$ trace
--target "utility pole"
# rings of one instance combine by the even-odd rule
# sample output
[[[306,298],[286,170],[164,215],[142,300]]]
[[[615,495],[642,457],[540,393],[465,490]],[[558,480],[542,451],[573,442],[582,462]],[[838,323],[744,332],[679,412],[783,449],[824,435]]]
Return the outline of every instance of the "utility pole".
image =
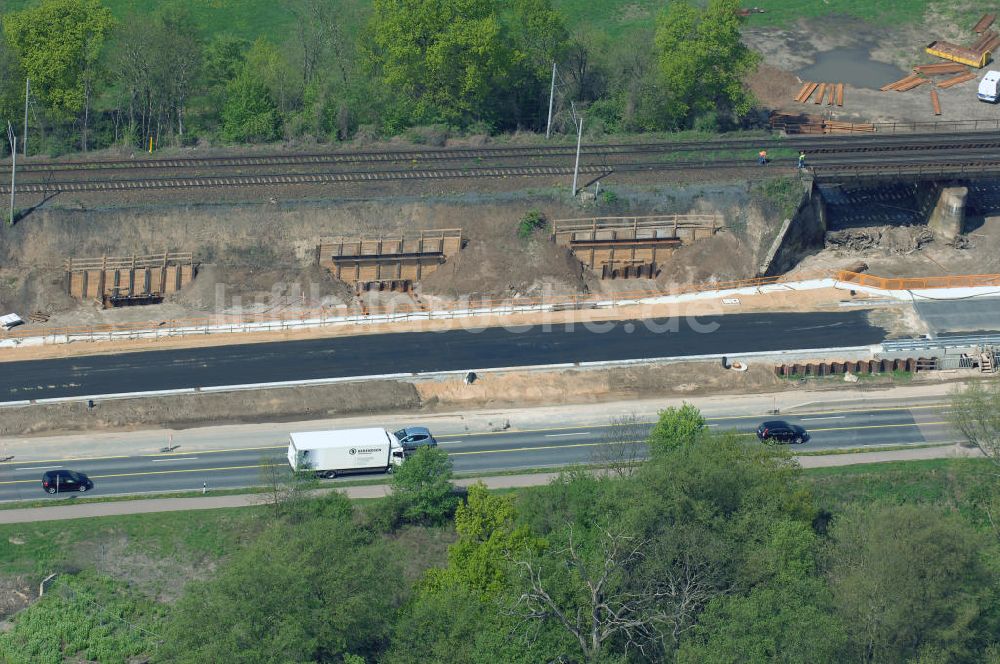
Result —
[[[22,143],[23,155],[27,158],[28,140],[28,115],[30,91],[30,78],[26,78],[25,99],[23,134],[23,139]]]
[[[548,111],[548,118],[547,122],[546,139],[550,138],[552,116],[553,112],[554,91],[556,76],[556,62],[553,62],[551,83],[550,88],[550,97]]]
[[[14,222],[15,196],[16,172],[16,162],[17,144],[16,146],[17,137],[10,122],[8,120],[8,138],[11,146],[12,168],[12,174],[10,198],[10,209],[9,213],[8,224],[12,226]]]
[[[572,115],[578,129],[578,136],[572,188],[572,193],[574,197],[577,195],[577,189],[578,173],[581,147],[583,119],[582,115],[578,116],[575,107],[575,102],[571,102]]]

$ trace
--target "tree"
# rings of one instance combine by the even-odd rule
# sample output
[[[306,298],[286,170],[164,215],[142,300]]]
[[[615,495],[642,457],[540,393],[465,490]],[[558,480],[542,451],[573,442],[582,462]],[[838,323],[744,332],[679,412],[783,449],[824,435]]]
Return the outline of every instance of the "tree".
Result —
[[[278,137],[280,119],[275,104],[267,87],[248,66],[226,86],[226,100],[222,110],[222,135],[225,140],[237,142],[261,142],[273,140]]]
[[[726,595],[717,597],[699,618],[692,637],[682,644],[676,660],[681,664],[730,664],[760,662],[782,662],[786,664],[845,661],[840,658],[845,637],[843,628],[830,609],[829,593],[821,579],[797,578],[784,583],[762,586],[745,595]]]
[[[443,122],[463,125],[479,120],[490,122],[496,119],[490,100],[503,100],[511,65],[511,50],[506,42],[497,4],[491,0],[374,0],[374,12],[370,27],[369,65],[384,85],[399,95],[396,121],[403,124]]]
[[[684,403],[680,408],[670,407],[660,412],[658,421],[651,430],[648,440],[651,456],[661,455],[675,448],[695,442],[707,429],[707,424],[705,419],[697,408],[690,404]]]
[[[983,539],[957,516],[927,506],[905,505],[867,505],[852,508],[834,521],[830,534],[834,544],[829,552],[828,573],[835,605],[849,635],[848,651],[851,659],[861,662],[905,661],[933,651],[944,654],[949,662],[976,662],[978,633],[992,633],[996,626],[987,623],[986,599],[996,580],[981,558]]]
[[[291,93],[291,83],[294,79],[287,60],[276,46],[263,37],[259,37],[251,46],[245,56],[245,67],[254,73],[267,88],[278,109],[283,112],[288,110]]]
[[[720,111],[738,118],[751,111],[753,100],[742,79],[756,67],[759,57],[741,42],[739,0],[710,0],[704,10],[700,10],[686,0],[669,3],[658,19],[654,43],[658,58],[659,78],[654,89],[650,90],[644,122],[646,129],[674,129],[690,127],[697,118]]]
[[[245,39],[226,34],[217,34],[206,46],[204,50],[204,75],[209,88],[219,91],[224,90],[226,86],[240,74],[244,67],[246,53],[252,44]]]
[[[457,585],[485,596],[495,596],[510,585],[510,571],[507,557],[525,552],[537,552],[544,548],[544,541],[533,536],[525,525],[515,526],[515,509],[512,497],[492,495],[481,482],[469,486],[467,501],[457,507],[455,514],[455,527],[459,536],[457,542],[449,547],[447,569],[432,572],[428,579],[435,587]]]
[[[977,448],[996,465],[1000,465],[1000,384],[994,381],[987,384],[975,381],[952,393],[947,419],[969,445]]]
[[[507,94],[497,100],[507,100],[505,117],[500,120],[508,126],[528,126],[539,129],[546,120],[550,78],[553,63],[564,60],[569,42],[569,34],[559,13],[552,8],[550,0],[512,0],[512,10],[504,24],[512,48]]]
[[[384,646],[390,633],[391,619],[401,599],[399,557],[391,555],[385,545],[351,523],[350,515],[335,517],[318,517],[295,525],[280,520],[262,533],[247,549],[237,553],[212,579],[203,584],[192,584],[175,606],[158,659],[171,662],[282,662],[339,661],[349,653],[373,658]]]
[[[181,7],[170,7],[159,16],[166,44],[163,53],[170,65],[166,79],[169,103],[177,125],[178,135],[183,138],[185,131],[184,120],[188,101],[202,66],[203,45],[199,37],[196,23],[188,10]]]
[[[0,33],[0,114],[4,117],[20,117],[19,113],[24,103],[24,85],[25,73],[18,58],[17,54],[11,47],[4,36]]]
[[[618,477],[631,477],[637,470],[642,460],[641,444],[648,435],[647,426],[635,413],[611,418],[608,427],[604,430],[600,444],[594,448],[591,457],[591,462],[607,467]]]
[[[408,522],[432,525],[442,524],[454,513],[458,500],[451,483],[452,471],[451,461],[446,452],[435,448],[423,447],[414,452],[402,465],[395,469],[392,480],[392,502],[397,505],[404,520]]]
[[[822,577],[818,577],[816,556],[819,541],[809,525],[795,521],[773,521],[769,540],[753,556],[754,577],[748,589],[719,595],[710,601],[678,651],[678,662],[685,664],[708,662],[752,662],[781,661],[789,664],[838,661],[846,640],[843,626],[833,612],[831,595]]]
[[[147,139],[176,131],[176,136],[183,138],[186,129],[185,122],[188,101],[193,92],[201,70],[202,58],[202,44],[193,20],[187,11],[172,7],[152,17],[134,14],[126,17],[116,35],[111,63],[112,73],[117,85],[116,118],[127,141],[144,145]]]
[[[105,41],[115,24],[111,11],[96,0],[42,0],[39,4],[4,17],[3,28],[8,41],[16,51],[25,70],[32,82],[32,90],[56,118],[65,120],[79,118],[81,122],[81,147],[86,152],[88,144],[89,113],[96,86],[101,80],[100,59]]]
[[[322,66],[328,63],[334,67],[341,81],[346,84],[349,70],[353,63],[351,44],[343,29],[346,14],[357,9],[357,4],[335,0],[285,0],[285,4],[296,19],[296,26],[298,45],[301,51],[302,67],[302,86],[306,87],[313,83],[315,78],[322,75]]]
[[[550,623],[571,635],[585,661],[596,662],[604,659],[613,643],[620,653],[638,652],[644,660],[655,659],[690,626],[698,612],[717,593],[715,573],[710,562],[700,556],[698,551],[685,546],[666,566],[659,563],[656,542],[626,533],[620,526],[617,530],[600,529],[595,542],[579,543],[570,527],[564,548],[549,548],[541,557],[516,559],[523,587],[511,610],[526,620]]]

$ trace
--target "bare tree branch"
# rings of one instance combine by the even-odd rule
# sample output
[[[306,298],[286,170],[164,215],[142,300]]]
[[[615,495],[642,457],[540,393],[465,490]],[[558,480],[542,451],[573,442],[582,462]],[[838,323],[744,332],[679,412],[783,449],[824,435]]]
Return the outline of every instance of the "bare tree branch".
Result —
[[[592,448],[591,462],[608,468],[611,472],[620,477],[630,477],[635,474],[643,458],[643,447],[649,432],[649,426],[637,415],[633,413],[611,418],[599,445]]]
[[[677,645],[685,632],[693,627],[697,615],[712,598],[720,594],[717,581],[719,575],[713,564],[700,554],[696,546],[681,547],[677,555],[661,557],[666,565],[644,570],[650,554],[658,553],[653,541],[627,534],[623,531],[606,529],[601,532],[596,554],[589,557],[582,553],[573,530],[569,527],[566,548],[547,553],[551,574],[546,574],[539,560],[520,559],[512,562],[521,570],[526,587],[514,603],[511,612],[529,623],[533,621],[553,621],[576,640],[585,659],[596,661],[612,641],[623,644],[626,652],[633,649],[648,658]],[[554,594],[547,585],[557,582],[559,568],[564,568],[571,573],[571,586]]]
[[[965,388],[955,391],[951,397],[948,419],[969,445],[977,448],[996,465],[1000,466],[1000,383],[994,382],[987,386],[979,382],[971,382]]]

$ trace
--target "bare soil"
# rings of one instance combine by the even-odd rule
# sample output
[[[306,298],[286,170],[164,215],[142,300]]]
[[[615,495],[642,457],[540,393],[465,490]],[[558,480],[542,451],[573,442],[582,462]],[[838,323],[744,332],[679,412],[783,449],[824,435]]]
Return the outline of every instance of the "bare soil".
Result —
[[[846,86],[844,107],[796,103],[794,98],[804,82],[796,72],[814,63],[817,53],[844,47],[864,47],[870,49],[870,60],[896,65],[908,73],[913,65],[943,61],[924,52],[925,45],[937,39],[970,44],[977,37],[971,30],[974,19],[967,25],[959,24],[954,17],[959,8],[953,3],[943,4],[937,9],[929,12],[920,23],[900,25],[872,25],[856,19],[832,16],[798,21],[786,27],[746,28],[743,41],[762,55],[762,67],[747,80],[751,90],[766,109],[792,113],[805,112],[844,121],[877,122],[915,122],[993,120],[1000,118],[996,106],[977,101],[976,95],[978,80],[985,71],[974,70],[977,78],[950,88],[938,90],[943,115],[935,116],[929,97],[930,84],[905,92],[882,92],[875,88]],[[949,76],[938,76],[932,80],[943,80]]]
[[[744,393],[767,392],[781,389],[781,382],[769,366],[757,365],[744,372],[726,370],[716,363],[678,363],[597,369],[502,373],[485,375],[469,386],[460,380],[450,379],[423,381],[415,386],[427,408],[484,407],[502,407],[550,404],[599,402],[639,396],[690,396],[725,393]]]
[[[71,553],[70,566],[81,568],[92,568],[101,573],[115,578],[157,601],[170,603],[179,598],[188,582],[206,580],[212,577],[218,566],[218,561],[210,556],[196,554],[175,547],[170,556],[155,555],[145,550],[137,543],[132,541],[124,534],[112,531],[100,531],[93,539],[85,540],[77,544]]]
[[[413,384],[400,381],[372,381],[319,386],[222,393],[210,393],[102,401],[92,411],[83,403],[48,404],[4,409],[0,424],[0,435],[30,434],[45,432],[128,430],[158,426],[182,428],[209,423],[220,424],[239,422],[249,423],[267,421],[273,422],[312,418],[319,419],[350,414],[380,413],[418,408],[422,400]]]
[[[37,599],[37,584],[24,575],[0,575],[0,632],[7,630],[5,620],[28,606]],[[8,546],[19,546],[24,545],[24,541],[10,541]],[[18,540],[12,536],[11,540]]]
[[[804,274],[847,268],[860,261],[868,264],[868,271],[876,276],[895,277],[916,277],[970,274],[1000,274],[1000,217],[987,217],[980,226],[971,230],[957,243],[948,243],[929,235],[926,226],[860,228],[832,233],[835,238],[853,237],[855,241],[842,245],[838,242],[829,242],[826,249],[803,259],[793,272]]]
[[[721,260],[699,261],[699,269],[685,277],[685,253],[681,251],[666,269],[672,283],[688,283],[685,279],[725,279],[754,276],[759,243],[754,239],[780,224],[773,211],[752,196],[748,184],[639,187],[616,189],[616,204],[583,206],[554,191],[525,191],[496,194],[480,191],[445,197],[386,197],[372,200],[310,201],[282,204],[236,204],[124,207],[95,210],[53,208],[40,210],[0,236],[0,310],[27,315],[40,310],[51,317],[47,323],[28,323],[38,329],[147,321],[154,324],[217,313],[295,314],[321,307],[342,307],[355,301],[353,286],[336,280],[315,264],[315,247],[324,239],[336,236],[413,233],[425,229],[462,228],[466,247],[418,285],[419,295],[447,300],[474,294],[492,298],[549,293],[580,293],[621,290],[621,283],[601,282],[565,249],[550,242],[545,229],[526,240],[517,236],[519,220],[530,210],[537,209],[548,219],[684,212],[722,212],[736,239],[749,241],[749,250],[738,246],[733,237],[707,241],[724,253]],[[65,294],[63,263],[68,257],[125,256],[191,250],[199,263],[198,276],[188,288],[158,305],[106,310],[91,302],[77,302]],[[653,281],[627,285],[628,290],[653,288]]]

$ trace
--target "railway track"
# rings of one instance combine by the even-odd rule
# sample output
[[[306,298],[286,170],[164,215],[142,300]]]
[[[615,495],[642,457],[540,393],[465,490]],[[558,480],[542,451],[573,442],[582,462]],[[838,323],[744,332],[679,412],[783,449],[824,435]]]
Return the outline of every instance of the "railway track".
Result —
[[[16,193],[35,193],[177,189],[182,188],[293,185],[379,181],[572,175],[570,164],[576,146],[557,146],[517,146],[486,148],[453,148],[438,150],[385,151],[123,160],[96,160],[80,162],[29,162],[19,167]],[[681,143],[657,142],[582,146],[580,173],[601,176],[615,172],[739,169],[756,167],[753,157],[757,149],[805,151],[818,172],[861,172],[896,168],[932,172],[920,164],[936,164],[945,170],[962,163],[980,172],[1000,148],[1000,135],[979,132],[917,136],[910,135],[823,137],[773,139],[767,137]],[[743,151],[741,156],[694,160],[676,158],[694,151],[719,155]],[[774,163],[792,165],[793,159],[779,159]],[[9,186],[0,189],[9,193]]]
[[[100,191],[146,190],[209,187],[227,187],[289,185],[404,180],[471,178],[487,178],[521,176],[572,175],[573,167],[485,167],[478,169],[435,169],[289,174],[215,176],[211,177],[183,177],[110,180],[74,180],[70,181],[17,184],[15,193],[36,193]],[[586,165],[580,167],[579,172],[585,174],[608,174],[608,169],[598,166]],[[9,193],[9,186],[0,190]]]
[[[158,190],[215,187],[220,188],[255,186],[272,186],[439,179],[525,177],[572,175],[574,168],[567,166],[501,167],[422,169],[286,174],[260,174],[190,177],[157,177],[109,180],[75,180],[17,184],[16,193],[91,192],[139,190]],[[899,162],[881,162],[859,163],[844,160],[816,163],[813,169],[818,178],[845,177],[864,177],[868,174],[931,175],[965,174],[974,175],[1000,172],[1000,164],[991,153],[977,159],[962,161],[943,161],[937,157]],[[603,178],[615,172],[655,172],[688,171],[695,169],[731,169],[758,168],[744,159],[714,162],[637,162],[617,164],[613,167],[595,164],[580,165],[579,173]],[[9,193],[9,186],[0,188],[0,193]],[[791,167],[795,160],[787,159],[784,164]]]
[[[192,168],[218,168],[305,165],[319,165],[399,162],[404,163],[491,159],[513,159],[575,156],[575,145],[555,146],[516,146],[489,148],[450,148],[435,150],[340,152],[175,158],[148,158],[109,160],[35,162],[23,163],[17,170],[22,173],[104,170],[146,170]],[[684,152],[720,152],[766,148],[786,148],[805,151],[809,154],[823,154],[937,149],[1000,148],[1000,137],[994,134],[977,133],[937,134],[927,137],[899,136],[790,137],[781,139],[767,137],[685,142],[657,142],[626,144],[586,144],[581,147],[581,154],[587,157],[641,154],[662,154]]]

